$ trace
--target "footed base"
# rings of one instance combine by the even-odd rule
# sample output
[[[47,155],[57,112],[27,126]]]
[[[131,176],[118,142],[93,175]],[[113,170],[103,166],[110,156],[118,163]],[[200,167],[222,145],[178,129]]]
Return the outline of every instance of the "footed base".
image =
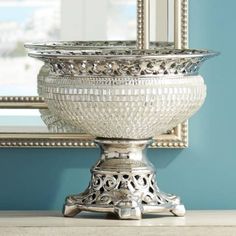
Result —
[[[64,206],[63,213],[65,217],[73,217],[80,213],[81,211],[100,212],[113,213],[117,215],[121,219],[133,220],[137,220],[141,219],[143,214],[148,213],[154,213],[171,212],[173,215],[181,217],[185,215],[185,209],[184,205],[180,204],[178,197],[172,196],[173,199],[171,201],[168,197],[166,200],[168,202],[155,205],[148,205],[138,204],[137,202],[127,201],[122,201],[116,205],[110,206],[86,204],[79,204],[80,195],[75,196],[70,196],[68,197]]]
[[[185,207],[180,203],[180,199],[178,197],[160,192],[156,182],[156,177],[155,172],[152,166],[147,160],[143,150],[150,140],[107,140],[101,139],[97,141],[102,150],[102,155],[100,160],[91,171],[92,177],[90,184],[86,191],[80,194],[67,197],[63,212],[64,216],[72,217],[83,211],[104,212],[116,214],[120,219],[142,219],[142,214],[149,213],[153,213],[170,212],[177,216],[185,216]]]

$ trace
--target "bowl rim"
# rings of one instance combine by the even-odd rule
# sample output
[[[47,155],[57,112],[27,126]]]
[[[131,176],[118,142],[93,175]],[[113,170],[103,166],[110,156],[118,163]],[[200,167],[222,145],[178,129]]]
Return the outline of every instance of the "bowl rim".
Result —
[[[136,47],[136,41],[134,40],[110,40],[112,41],[104,40],[95,40],[93,41],[57,41],[37,42],[27,42],[24,44],[25,48],[30,49],[51,49],[60,48],[66,50],[77,49],[75,48],[81,49],[83,48],[88,50],[92,48],[92,49],[97,48],[105,49],[106,48],[110,49],[113,48],[125,48],[129,47],[134,48]],[[149,43],[151,47],[157,46],[165,47],[163,46],[169,47],[174,46],[174,42],[158,41],[153,41]]]
[[[140,50],[135,47],[137,41],[57,41],[50,41],[48,42],[25,43],[25,48],[28,49],[28,54],[29,56],[43,60],[48,59],[81,60],[100,60],[104,59],[109,60],[117,60],[121,59],[130,60],[138,59],[136,60],[145,59],[160,59],[164,60],[169,59],[194,58],[203,58],[207,59],[214,56],[216,56],[220,53],[205,49],[176,49],[173,47],[173,43],[165,42],[152,42],[150,49],[144,50]]]
[[[29,57],[37,58],[43,60],[49,59],[54,60],[92,60],[96,61],[109,60],[143,60],[148,59],[163,60],[167,60],[190,59],[208,59],[215,56],[219,55],[219,53],[214,51],[207,50],[185,49],[184,51],[179,49],[174,49],[171,54],[171,50],[164,52],[164,54],[160,54],[161,50],[155,51],[157,50],[144,50],[138,51],[134,54],[130,55],[117,55],[107,54],[95,55],[91,54],[87,55],[81,55],[81,50],[77,51],[70,52],[51,50],[38,51],[34,51],[28,52]],[[151,52],[153,54],[147,54]],[[83,53],[86,52],[82,51]]]

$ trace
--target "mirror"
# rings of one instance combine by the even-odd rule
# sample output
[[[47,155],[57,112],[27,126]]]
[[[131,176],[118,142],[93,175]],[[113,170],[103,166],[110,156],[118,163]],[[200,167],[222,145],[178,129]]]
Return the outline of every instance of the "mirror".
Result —
[[[55,122],[47,112],[46,107],[42,98],[38,97],[37,86],[37,76],[43,63],[27,56],[24,46],[24,42],[70,40],[135,40],[136,36],[136,0],[59,0],[44,0],[26,1],[28,0],[16,1],[0,0],[0,106],[0,146],[82,146],[96,146],[93,142],[93,138],[80,131],[75,132],[71,129],[58,128],[46,126],[45,121]],[[151,0],[151,41],[166,41],[173,42],[174,34],[174,0]],[[188,142],[187,137],[187,123],[184,123],[155,140],[151,147],[186,147]],[[63,128],[63,123],[58,125]]]

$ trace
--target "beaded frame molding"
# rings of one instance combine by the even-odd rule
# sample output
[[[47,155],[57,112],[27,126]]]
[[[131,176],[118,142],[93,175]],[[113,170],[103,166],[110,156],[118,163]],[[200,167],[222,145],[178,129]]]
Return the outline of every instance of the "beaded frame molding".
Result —
[[[97,146],[94,142],[94,138],[87,134],[58,133],[48,133],[4,132],[0,132],[0,147],[54,147],[87,148],[93,148]],[[180,124],[172,130],[155,138],[153,142],[150,144],[150,148],[184,148],[188,147],[188,123],[187,121],[181,124]],[[45,103],[43,98],[39,97],[31,97],[27,96],[23,97],[11,96],[0,97],[0,109],[47,109],[47,105]],[[181,28],[177,24],[178,30],[175,30],[176,34],[175,37],[180,37],[181,47],[184,48],[188,48],[188,0],[176,0],[181,2],[181,9],[178,15],[181,19]]]

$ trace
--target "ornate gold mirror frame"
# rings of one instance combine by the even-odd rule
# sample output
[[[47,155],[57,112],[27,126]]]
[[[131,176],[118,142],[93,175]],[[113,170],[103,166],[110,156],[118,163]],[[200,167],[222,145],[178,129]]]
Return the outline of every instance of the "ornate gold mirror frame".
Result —
[[[85,134],[59,133],[46,133],[6,132],[0,132],[0,147],[87,147],[96,147],[92,136]],[[157,137],[154,141],[150,146],[152,148],[184,148],[188,146],[188,122],[186,121],[167,133]],[[188,0],[175,0],[175,17],[177,17],[175,25],[175,42],[177,42],[179,47],[184,48],[188,48]],[[27,97],[7,96],[5,97],[0,97],[0,109],[48,109],[42,97]],[[161,2],[167,2],[167,0],[158,0]],[[163,12],[158,12],[161,14]]]

